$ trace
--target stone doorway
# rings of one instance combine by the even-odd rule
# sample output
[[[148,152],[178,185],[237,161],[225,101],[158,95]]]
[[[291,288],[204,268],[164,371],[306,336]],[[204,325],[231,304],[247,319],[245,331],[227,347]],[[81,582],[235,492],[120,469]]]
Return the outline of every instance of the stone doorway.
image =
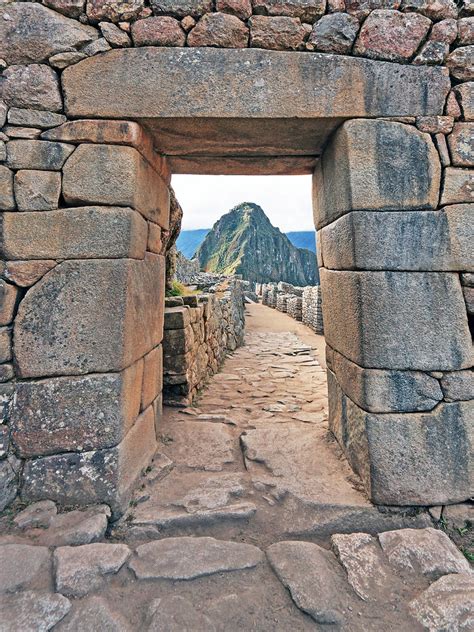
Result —
[[[318,233],[329,373],[330,425],[354,470],[361,476],[369,496],[376,504],[435,505],[465,500],[472,495],[472,422],[462,384],[469,379],[471,340],[463,288],[473,267],[468,229],[469,191],[461,185],[459,169],[444,168],[431,135],[415,127],[416,118],[442,115],[449,84],[444,69],[401,65],[352,58],[252,50],[172,49],[117,49],[81,62],[62,72],[62,92],[68,121],[44,134],[28,148],[19,141],[8,142],[8,168],[16,173],[33,168],[60,176],[61,209],[3,214],[3,252],[13,270],[17,261],[40,261],[49,271],[30,264],[40,280],[25,291],[3,284],[14,323],[15,393],[10,422],[15,454],[24,460],[21,491],[25,501],[49,497],[65,505],[107,502],[119,515],[127,504],[135,481],[155,450],[155,425],[160,415],[160,346],[163,328],[164,269],[160,238],[168,230],[170,173],[315,173],[314,213]]]

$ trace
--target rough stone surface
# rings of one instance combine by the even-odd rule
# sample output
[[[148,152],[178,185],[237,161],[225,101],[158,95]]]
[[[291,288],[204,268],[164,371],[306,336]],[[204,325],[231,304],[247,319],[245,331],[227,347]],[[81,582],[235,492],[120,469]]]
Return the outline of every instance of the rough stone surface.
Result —
[[[20,382],[17,386],[16,396],[11,413],[12,438],[18,452],[22,457],[43,456],[62,451],[80,451],[113,447],[122,440],[135,421],[140,409],[140,395],[143,370],[142,362],[138,362],[121,373],[69,378],[54,378],[46,380]]]
[[[6,279],[21,287],[29,287],[33,285],[49,271],[56,266],[56,261],[52,260],[40,260],[36,261],[8,261],[6,264],[4,275]]]
[[[427,629],[434,630],[452,630],[467,631],[474,626],[474,579],[472,574],[453,574],[441,577],[410,603],[412,615]]]
[[[359,21],[354,17],[344,13],[334,13],[322,17],[313,27],[311,34],[308,41],[315,46],[313,49],[329,53],[344,54],[349,54],[359,29]]]
[[[455,88],[455,92],[458,96],[461,103],[462,110],[464,117],[467,121],[474,121],[474,82],[467,82],[457,85]]]
[[[62,100],[57,75],[49,66],[39,64],[11,65],[2,73],[2,98],[6,104],[12,107],[27,108],[57,112],[62,110]]]
[[[68,204],[99,204],[129,206],[140,212],[147,218],[167,229],[169,218],[169,189],[157,173],[136,149],[129,147],[85,144],[79,146],[65,165],[63,171],[63,195]]]
[[[32,259],[60,259],[115,258],[128,257],[136,259],[144,259],[147,240],[147,224],[141,215],[131,209],[114,207],[95,207],[91,206],[52,211],[48,212],[8,213],[4,214],[2,247],[4,254],[13,260]]]
[[[173,46],[175,47],[184,46],[186,38],[185,34],[177,19],[167,16],[158,16],[139,20],[132,25],[131,32],[133,40],[135,46]]]
[[[13,520],[16,525],[21,529],[34,528],[47,528],[50,524],[52,519],[57,513],[57,508],[54,502],[48,500],[44,500],[30,505],[15,516]]]
[[[79,453],[66,453],[27,461],[24,470],[24,483],[22,494],[27,501],[34,501],[46,498],[54,499],[59,504],[68,506],[76,504],[84,506],[93,503],[106,503],[111,507],[115,517],[120,516],[128,505],[134,484],[142,469],[146,468],[156,449],[154,418],[153,410],[150,406],[138,419],[123,441],[115,448]]]
[[[60,13],[72,18],[78,18],[82,14],[84,10],[85,0],[43,0],[43,4],[52,9]]]
[[[11,341],[11,329],[2,327],[0,330],[0,363],[9,362],[12,358]]]
[[[470,370],[460,371],[444,373],[441,379],[441,387],[446,401],[450,401],[469,400],[474,399],[474,371]]]
[[[210,618],[193,606],[191,602],[177,594],[170,597],[155,599],[150,603],[148,609],[149,627],[147,628],[148,632],[158,632],[161,630],[166,630],[170,632],[178,632],[181,630],[204,630],[211,632],[216,629]]]
[[[327,343],[359,366],[385,369],[434,370],[455,370],[470,366],[471,342],[459,278],[455,273],[366,272],[333,271],[322,268],[321,275],[323,295],[323,313]],[[333,317],[338,313],[344,314],[344,324]],[[351,305],[351,318],[347,317],[346,305]]]
[[[380,413],[391,412],[407,412],[431,410],[443,399],[443,392],[437,380],[423,372],[407,371],[388,371],[373,369],[364,369],[346,358],[337,352],[333,350],[333,368],[339,383],[345,394],[349,397],[360,407],[370,412]]]
[[[161,392],[163,384],[163,353],[161,344],[144,357],[144,362],[143,383],[141,397],[141,408],[144,409],[152,403]]]
[[[55,550],[54,554],[55,574],[55,585],[58,592],[68,596],[81,597],[100,588],[105,582],[104,575],[117,573],[131,555],[130,549],[125,544],[105,544],[95,543],[76,547],[61,547]]]
[[[474,239],[474,227],[471,220],[474,209],[474,204],[459,204],[448,206],[438,211],[384,212],[362,211],[348,213],[319,231],[325,266],[330,269],[382,270],[445,271],[467,270],[474,268],[474,255],[471,245]],[[403,242],[404,248],[398,246]]]
[[[136,550],[136,554],[129,562],[129,566],[133,571],[138,579],[159,579],[188,580],[217,573],[241,570],[255,567],[263,560],[264,556],[261,550],[254,546],[242,543],[221,541],[213,538],[181,537],[179,538],[168,538],[139,546]]]
[[[24,632],[29,631],[46,632],[52,628],[65,617],[71,607],[70,601],[61,595],[32,591],[27,591],[12,595],[0,597],[0,626],[9,632]],[[4,623],[8,627],[3,627]]]
[[[446,63],[453,77],[461,81],[474,81],[474,46],[465,46],[454,50],[448,57]]]
[[[288,17],[278,17],[254,16],[249,19],[250,33],[250,47],[276,50],[296,50],[301,49],[306,32],[299,19]]]
[[[248,44],[249,32],[247,26],[236,16],[225,13],[211,13],[203,16],[189,34],[187,39],[188,45],[192,47],[209,46],[227,48],[246,48]]]
[[[70,545],[74,546],[88,544],[104,538],[108,524],[108,519],[111,515],[110,508],[106,505],[90,506],[83,510],[76,510],[52,516],[47,529],[31,529],[26,532],[26,535],[38,544],[46,546],[65,546]]]
[[[38,110],[34,110],[19,108],[10,108],[8,112],[8,122],[12,125],[17,125],[37,128],[46,129],[58,126],[66,122],[66,118],[64,115],[52,112],[46,112]]]
[[[430,137],[420,132],[413,127],[396,122],[360,120],[351,120],[341,126],[318,164],[314,181],[314,211],[316,227],[320,228],[351,210],[404,210],[437,208],[441,171],[438,153]],[[338,186],[331,186],[336,181]]]
[[[441,204],[444,205],[470,202],[474,202],[474,170],[463,169],[459,168],[449,167],[444,170],[444,184],[441,199]]]
[[[443,518],[448,525],[448,527],[453,527],[461,530],[474,524],[474,503],[459,503],[461,504],[450,505],[443,508]]]
[[[61,176],[58,172],[53,172],[33,170],[21,170],[16,173],[14,182],[15,196],[19,211],[42,211],[54,209],[58,207],[59,197],[61,189]]]
[[[126,33],[117,26],[108,22],[101,22],[99,24],[102,34],[109,44],[113,47],[126,47],[131,46],[131,42],[130,38],[127,33]]]
[[[448,143],[451,154],[452,163],[454,166],[467,167],[474,167],[474,123],[455,123],[453,131],[448,137]]]
[[[87,15],[91,20],[96,21],[107,19],[113,22],[117,22],[129,20],[134,18],[140,14],[144,6],[144,0],[88,0],[86,9]]]
[[[18,297],[18,289],[14,286],[0,279],[0,326],[8,325],[12,322]]]
[[[9,64],[16,64],[44,62],[52,55],[70,50],[87,44],[97,38],[97,30],[70,19],[49,9],[38,3],[30,2],[14,2],[0,9],[0,57],[5,59]]]
[[[40,547],[21,544],[4,544],[0,546],[0,554],[2,562],[0,569],[0,593],[11,591],[16,591],[28,585],[43,570],[49,570],[48,566],[50,562],[50,551],[45,547]]]
[[[125,260],[111,260],[71,261],[61,263],[29,291],[21,304],[15,324],[15,352],[19,373],[22,377],[42,377],[46,375],[78,374],[119,370],[131,364],[160,343],[162,335],[163,309],[159,302],[164,282],[163,258],[156,255],[149,255],[145,261]],[[145,302],[136,298],[145,294],[151,298]],[[54,336],[50,332],[50,322],[55,323]],[[50,316],[48,321],[44,319],[45,308]]]
[[[287,16],[295,18],[300,18],[302,22],[313,23],[324,14],[326,6],[326,0],[317,0],[313,1],[303,0],[254,0],[253,4],[255,13],[260,15],[281,16]]]
[[[64,163],[74,150],[74,146],[69,144],[45,141],[41,140],[13,140],[8,143],[7,148],[7,164],[14,169],[39,170],[45,170],[58,171],[63,167]]]
[[[403,13],[391,10],[377,9],[371,13],[364,23],[356,42],[354,49],[355,54],[366,56],[374,59],[400,62],[410,60],[427,34],[431,24],[430,19],[415,13]]]
[[[151,0],[150,4],[155,15],[166,14],[170,14],[180,18],[183,18],[189,16],[196,18],[208,13],[212,12],[212,0],[179,0],[179,3],[175,0]]]
[[[169,435],[172,441],[173,454],[172,458],[177,463],[191,467],[208,471],[220,471],[225,464],[234,462],[236,457],[233,445],[232,434],[225,424],[205,422],[184,421],[176,425],[175,429]]]
[[[18,489],[17,474],[12,464],[8,458],[4,460],[0,460],[0,511],[7,507],[17,494]]]
[[[49,64],[54,68],[61,70],[77,63],[87,58],[86,54],[82,52],[68,52],[64,53],[59,53],[49,58]]]
[[[250,0],[216,0],[216,8],[218,12],[226,13],[234,15],[242,20],[247,20],[252,14],[252,4]]]
[[[0,210],[15,210],[14,185],[14,180],[12,171],[5,166],[0,165]]]
[[[344,613],[353,599],[343,570],[339,567],[333,554],[319,546],[308,542],[284,541],[272,545],[265,551],[272,567],[282,583],[289,589],[292,598],[297,606],[312,617],[318,624],[341,624],[344,620]]]
[[[436,68],[401,66],[377,63],[370,60],[313,54],[289,55],[285,52],[254,50],[239,50],[189,49],[177,51],[166,48],[114,50],[67,68],[62,76],[68,114],[76,117],[134,118],[175,117],[293,118],[379,116],[414,116],[442,114],[446,97],[450,87],[445,70]],[[298,84],[299,98],[295,100],[295,76],[306,77]],[[260,87],[261,67],[265,66],[265,87]],[[214,81],[208,82],[208,67],[213,67]],[[180,85],[180,99],[176,100],[175,85]],[[346,88],[357,84],[360,88],[356,93]],[[199,94],[200,109],[195,108],[196,94]],[[404,166],[398,165],[399,172],[403,172]],[[134,73],[127,72],[132,65]],[[107,83],[102,82],[105,75],[108,79]],[[386,85],[393,88],[387,93]]]
[[[107,632],[130,632],[131,628],[122,616],[111,608],[108,604],[106,600],[101,597],[93,596],[76,603],[73,610],[57,629],[61,632],[89,632],[92,630],[103,630]]]
[[[470,566],[468,561],[444,532],[429,527],[425,529],[403,529],[395,531],[389,531],[379,534],[378,538],[381,546],[391,565],[397,568],[423,574],[431,580],[435,580],[444,575],[452,573],[469,573]]]

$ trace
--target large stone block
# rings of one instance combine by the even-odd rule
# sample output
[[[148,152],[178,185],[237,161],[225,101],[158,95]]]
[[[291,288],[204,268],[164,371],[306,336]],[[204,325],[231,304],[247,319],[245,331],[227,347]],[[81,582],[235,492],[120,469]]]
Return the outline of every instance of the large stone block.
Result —
[[[367,411],[377,413],[430,411],[443,399],[443,393],[438,380],[425,373],[417,371],[403,371],[371,369],[365,369],[347,359],[335,350],[332,357],[332,369],[344,393],[360,407]]]
[[[36,211],[51,210],[58,207],[59,197],[61,189],[61,173],[36,170],[21,170],[16,173],[14,185],[18,210],[23,211]]]
[[[195,47],[213,46],[223,48],[247,48],[249,37],[249,31],[247,26],[236,16],[218,12],[204,15],[199,21],[189,34],[187,40],[188,46]]]
[[[35,377],[59,375],[69,375],[122,370],[147,353],[161,342],[163,329],[164,282],[164,259],[157,255],[148,255],[144,261],[128,259],[110,260],[66,261],[57,266],[28,291],[20,305],[14,328],[14,353],[20,377]]]
[[[38,140],[12,140],[7,145],[7,165],[13,169],[58,171],[63,167],[64,163],[74,150],[74,146],[69,144]]]
[[[144,357],[144,367],[143,382],[141,398],[141,408],[144,409],[154,402],[154,401],[161,393],[163,385],[163,350],[161,344]]]
[[[5,59],[9,64],[19,64],[45,61],[51,56],[57,53],[73,50],[89,43],[98,37],[97,31],[92,27],[86,26],[75,20],[70,19],[37,3],[31,2],[13,2],[0,8],[0,57]]]
[[[10,107],[27,108],[57,112],[62,109],[62,98],[58,78],[53,69],[46,65],[40,64],[32,64],[28,65],[11,65],[2,73],[2,98]]]
[[[442,114],[446,96],[450,87],[446,70],[438,68],[420,67],[383,63],[362,59],[314,54],[242,50],[137,48],[110,51],[75,64],[63,72],[62,78],[67,110],[72,117],[139,118],[147,119],[160,117],[183,118],[233,117],[238,118],[313,118],[375,116],[409,116]],[[208,81],[211,68],[213,80]]]
[[[286,17],[275,17],[261,16],[257,15],[249,18],[250,34],[250,47],[275,50],[297,50],[301,49],[306,32],[300,20],[296,18]]]
[[[164,326],[165,330],[172,329],[184,329],[191,323],[190,319],[191,309],[186,306],[177,306],[179,307],[166,308],[164,316]]]
[[[141,387],[143,375],[143,362],[139,361],[121,373],[89,375],[81,377],[62,377],[16,383],[16,394],[11,412],[12,438],[19,456],[26,458],[49,455],[61,452],[84,451],[114,447],[123,439],[135,421],[140,411]]]
[[[326,5],[326,0],[254,0],[253,5],[255,13],[260,15],[279,16],[287,16],[295,18],[300,18],[302,22],[313,23],[325,13]]]
[[[4,166],[0,164],[0,210],[15,210],[14,183],[13,174],[11,170]]]
[[[65,165],[63,171],[63,196],[70,205],[79,203],[130,206],[164,228],[168,228],[170,196],[168,187],[158,174],[135,148],[122,146],[84,144],[79,146]]]
[[[326,340],[329,345],[360,366],[372,368],[432,371],[441,370],[455,370],[471,366],[472,346],[459,276],[454,273],[420,272],[369,272],[333,271],[322,268],[321,272],[322,301]]]
[[[467,167],[474,167],[474,123],[455,123],[453,131],[448,137],[448,143],[451,155],[452,164],[456,166]]]
[[[113,448],[77,453],[66,453],[27,461],[24,467],[22,497],[28,502],[44,499],[50,499],[62,505],[86,505],[104,503],[109,505],[117,518],[127,507],[135,482],[141,471],[147,466],[156,450],[156,441],[153,408],[149,407],[142,413],[121,443]]]
[[[441,199],[441,204],[444,205],[464,203],[470,203],[474,202],[474,169],[466,169],[449,167],[444,170],[444,178],[443,189]]]
[[[328,269],[441,271],[474,270],[474,252],[472,246],[474,242],[474,204],[450,205],[439,211],[381,212],[366,211],[350,212],[318,231],[324,255],[324,264]]]
[[[313,202],[316,227],[321,228],[351,210],[369,210],[392,211],[436,208],[438,204],[441,170],[438,153],[429,135],[419,132],[415,127],[395,122],[367,120],[351,120],[341,126],[325,151],[316,169],[313,186],[314,193]]]
[[[439,404],[432,412],[422,413],[373,414],[364,411],[343,394],[334,376],[328,372],[330,426],[344,450],[351,465],[361,477],[372,501],[378,504],[397,505],[439,505],[462,501],[471,497],[474,483],[474,426],[472,418],[472,408],[469,402],[447,403]]]
[[[0,278],[0,326],[8,325],[12,322],[18,297],[18,288]]]
[[[3,232],[0,242],[3,255],[14,260],[43,259],[58,259],[117,258],[126,257],[144,259],[147,241],[147,223],[139,213],[131,209],[115,207],[80,207],[47,212],[5,213],[3,219]]]

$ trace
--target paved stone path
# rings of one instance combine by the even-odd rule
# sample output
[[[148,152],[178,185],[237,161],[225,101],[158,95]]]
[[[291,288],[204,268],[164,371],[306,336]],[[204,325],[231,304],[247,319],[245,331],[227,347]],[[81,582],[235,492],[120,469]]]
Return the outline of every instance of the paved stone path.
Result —
[[[394,509],[381,511],[369,503],[327,429],[327,403],[325,373],[320,363],[322,339],[286,316],[261,306],[250,306],[247,324],[246,345],[226,360],[222,372],[213,377],[196,405],[185,410],[166,409],[160,433],[161,449],[137,486],[136,494],[126,515],[107,533],[108,507],[59,514],[51,501],[43,501],[15,516],[7,534],[0,538],[0,632],[35,630],[100,631],[232,631],[345,630],[349,631],[412,630],[454,631],[474,629],[474,580],[469,563],[444,532],[436,529],[429,512]]]

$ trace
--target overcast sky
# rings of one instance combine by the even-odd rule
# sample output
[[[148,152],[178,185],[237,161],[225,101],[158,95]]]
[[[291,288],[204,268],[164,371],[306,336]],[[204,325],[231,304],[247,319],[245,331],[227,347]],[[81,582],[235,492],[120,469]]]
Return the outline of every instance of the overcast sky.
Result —
[[[261,206],[272,223],[283,232],[306,230],[314,230],[311,201],[311,176],[212,176],[190,175],[173,175],[172,184],[184,212],[182,229],[210,228],[222,215],[241,202],[252,202]]]

